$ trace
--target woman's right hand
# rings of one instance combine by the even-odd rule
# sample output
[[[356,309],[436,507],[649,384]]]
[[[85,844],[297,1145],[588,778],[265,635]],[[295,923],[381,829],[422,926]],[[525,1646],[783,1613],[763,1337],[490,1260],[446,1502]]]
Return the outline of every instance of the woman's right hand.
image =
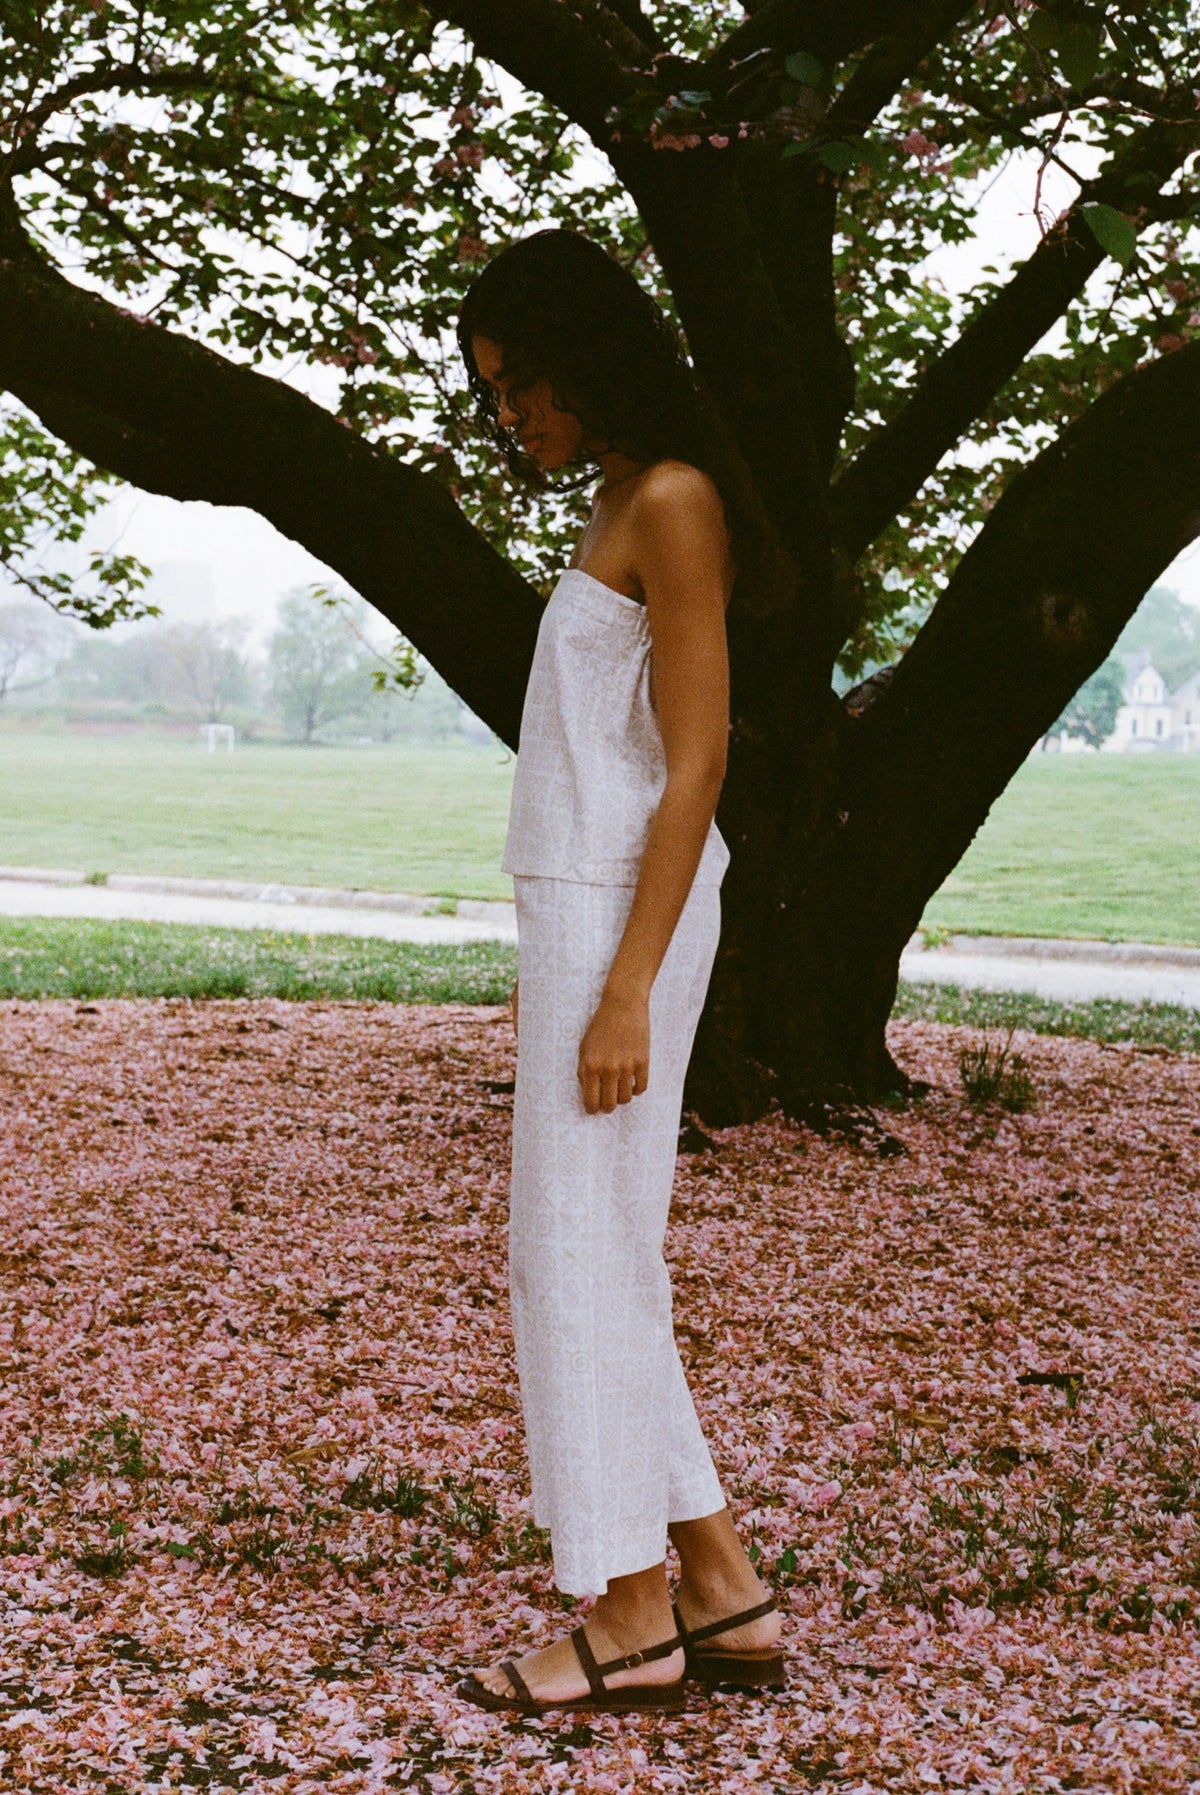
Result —
[[[510,1007],[514,1029],[514,1033],[519,1033],[518,1024],[518,1001],[519,981],[514,984],[510,997]]]

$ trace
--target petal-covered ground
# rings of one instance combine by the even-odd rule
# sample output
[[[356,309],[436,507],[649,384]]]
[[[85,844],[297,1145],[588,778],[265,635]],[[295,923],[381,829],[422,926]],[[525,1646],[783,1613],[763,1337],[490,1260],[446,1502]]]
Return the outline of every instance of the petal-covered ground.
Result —
[[[513,1039],[506,1011],[470,1007],[115,1002],[0,1005],[0,1374],[3,1378],[0,1490],[0,1784],[12,1790],[123,1795],[176,1786],[243,1791],[925,1791],[1200,1791],[1200,1059],[1069,1041],[1018,1037],[1035,1084],[1022,1111],[968,1106],[959,1058],[979,1037],[927,1023],[896,1026],[893,1048],[933,1089],[893,1123],[907,1151],[891,1157],[773,1120],[715,1134],[713,1149],[681,1158],[670,1244],[680,1342],[730,1499],[789,1608],[790,1687],[769,1701],[696,1696],[683,1717],[507,1723],[460,1704],[452,1688],[464,1665],[553,1635],[573,1607],[550,1588],[545,1539],[528,1524],[503,1275]]]

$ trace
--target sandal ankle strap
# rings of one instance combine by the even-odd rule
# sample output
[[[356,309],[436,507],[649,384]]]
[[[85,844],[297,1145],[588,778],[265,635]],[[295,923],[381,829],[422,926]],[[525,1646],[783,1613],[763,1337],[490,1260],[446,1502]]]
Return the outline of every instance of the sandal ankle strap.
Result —
[[[597,1696],[607,1694],[604,1677],[620,1669],[633,1669],[645,1663],[670,1657],[683,1643],[678,1633],[669,1640],[620,1657],[602,1665],[597,1663],[584,1627],[580,1625],[570,1636],[592,1693]]]
[[[775,1612],[777,1605],[773,1596],[752,1608],[722,1620],[691,1631],[685,1628],[677,1604],[673,1604],[673,1610],[681,1639],[687,1645],[715,1636]]]

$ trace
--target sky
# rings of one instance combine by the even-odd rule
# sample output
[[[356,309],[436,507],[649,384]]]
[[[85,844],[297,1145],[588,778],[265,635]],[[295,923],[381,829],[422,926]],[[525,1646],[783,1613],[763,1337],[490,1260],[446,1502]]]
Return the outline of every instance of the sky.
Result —
[[[92,523],[84,547],[133,553],[157,571],[153,594],[167,618],[180,621],[239,617],[249,622],[251,645],[260,645],[269,633],[279,595],[293,587],[313,582],[344,584],[337,575],[254,513],[238,508],[216,508],[204,503],[184,503],[126,488]],[[985,263],[1003,267],[1024,259],[1037,244],[1039,230],[1033,211],[1035,171],[1033,158],[1013,159],[981,193],[977,207],[978,229],[972,242],[938,247],[925,267],[951,291],[964,292],[977,280]],[[1182,554],[1158,581],[1200,607],[1200,543]],[[1051,215],[1074,197],[1074,186],[1060,170],[1049,169],[1042,198]],[[304,370],[304,388],[318,399],[321,369]],[[508,106],[520,97],[515,84],[502,83],[502,102]],[[1075,158],[1084,176],[1092,172],[1079,148]],[[1103,267],[1093,279],[1108,278]]]

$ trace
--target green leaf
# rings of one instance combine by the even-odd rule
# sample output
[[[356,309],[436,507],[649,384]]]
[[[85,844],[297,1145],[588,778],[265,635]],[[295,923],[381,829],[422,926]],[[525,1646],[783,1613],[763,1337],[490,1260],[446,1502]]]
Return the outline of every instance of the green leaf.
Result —
[[[1057,45],[1058,60],[1064,74],[1074,90],[1082,90],[1096,73],[1103,41],[1103,25],[1098,22],[1080,20],[1069,23],[1061,35]]]
[[[1032,16],[1025,25],[1025,33],[1030,43],[1039,50],[1052,50],[1058,42],[1063,29],[1063,22],[1044,11],[1039,11]]]
[[[1113,207],[1097,202],[1086,204],[1081,208],[1082,215],[1101,247],[1124,267],[1128,265],[1137,250],[1137,232],[1125,217]]]
[[[804,86],[821,90],[827,85],[828,77],[825,67],[819,60],[807,52],[800,51],[788,55],[784,65],[787,75]]]
[[[1110,41],[1120,57],[1127,62],[1134,62],[1136,55],[1136,50],[1131,38],[1123,26],[1112,20],[1107,20],[1107,30]]]
[[[819,161],[828,169],[835,173],[841,174],[858,165],[864,158],[862,146],[854,146],[841,140],[823,144],[817,152]]]
[[[174,1541],[169,1541],[165,1543],[164,1549],[167,1554],[178,1559],[196,1559],[197,1554],[189,1544]]]

